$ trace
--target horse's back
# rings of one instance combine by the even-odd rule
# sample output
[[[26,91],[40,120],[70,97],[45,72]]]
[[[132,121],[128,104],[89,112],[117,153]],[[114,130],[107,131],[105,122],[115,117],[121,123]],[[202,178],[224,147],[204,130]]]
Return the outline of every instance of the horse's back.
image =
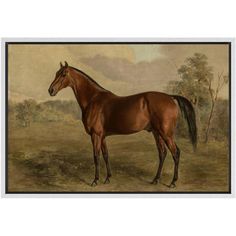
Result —
[[[172,96],[165,93],[154,91],[148,91],[150,92],[146,92],[132,95],[128,96],[118,97],[120,96],[115,96],[111,101],[111,106],[114,106],[114,108],[118,108],[116,107],[119,106],[126,108],[124,109],[129,109],[140,107],[146,108],[151,114],[154,113],[168,114],[170,111],[174,114],[179,111],[178,110],[177,106]]]
[[[103,132],[108,135],[111,134],[129,134],[141,131],[142,130],[150,130],[150,126],[156,125],[157,127],[161,127],[167,125],[174,124],[177,117],[178,110],[176,105],[172,97],[164,93],[156,92],[147,92],[128,96],[117,96],[111,93],[102,93],[95,98],[88,108],[86,118],[85,116],[84,122],[87,132],[92,129],[98,132]]]
[[[104,126],[108,133],[114,134],[116,133],[121,134],[125,134],[134,133],[144,129],[148,124],[150,119],[149,114],[148,108],[148,104],[143,94],[137,94],[129,96],[112,96],[106,99],[104,103],[104,122],[105,122]]]
[[[175,112],[179,111],[178,110],[177,106],[172,96],[164,93],[158,92],[146,92],[148,93],[144,93],[144,95],[149,104],[150,113],[151,112],[157,112],[165,114],[166,113],[170,111]]]
[[[170,119],[177,117],[177,107],[173,99],[168,95],[164,93],[158,92],[146,92],[142,93],[128,96],[117,96],[113,95],[109,96],[105,99],[103,111],[104,115],[105,127],[109,132],[120,133],[132,133],[149,128],[153,122],[163,123],[163,120]]]

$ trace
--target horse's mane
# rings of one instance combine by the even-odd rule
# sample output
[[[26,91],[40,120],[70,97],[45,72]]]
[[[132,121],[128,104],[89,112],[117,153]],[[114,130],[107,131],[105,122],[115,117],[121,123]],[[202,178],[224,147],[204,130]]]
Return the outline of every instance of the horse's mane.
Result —
[[[84,72],[74,67],[70,66],[70,67],[78,72],[83,75],[89,80],[97,86],[102,89],[106,91],[109,91],[107,90],[100,85],[88,75]]]

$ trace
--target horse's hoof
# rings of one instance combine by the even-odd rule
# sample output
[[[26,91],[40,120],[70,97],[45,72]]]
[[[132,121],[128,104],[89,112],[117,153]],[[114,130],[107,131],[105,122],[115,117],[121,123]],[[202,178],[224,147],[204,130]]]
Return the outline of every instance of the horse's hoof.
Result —
[[[175,188],[176,187],[175,183],[171,183],[169,186],[169,188]]]
[[[108,176],[104,182],[104,184],[109,184],[110,182],[110,180]]]
[[[92,187],[98,186],[96,185],[98,184],[96,178],[91,184]]]
[[[154,179],[151,183],[151,184],[156,185],[159,183],[159,179]]]

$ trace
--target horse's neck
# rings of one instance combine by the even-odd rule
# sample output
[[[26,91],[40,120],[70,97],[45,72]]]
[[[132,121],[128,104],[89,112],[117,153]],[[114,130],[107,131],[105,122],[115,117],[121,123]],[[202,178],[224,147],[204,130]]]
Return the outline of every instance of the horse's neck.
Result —
[[[72,86],[71,86],[74,92],[76,98],[81,108],[82,112],[85,111],[86,108],[94,96],[103,91],[107,91],[104,89],[103,89],[94,83],[94,82],[87,78],[83,75],[79,73],[74,73],[73,78],[73,82]]]

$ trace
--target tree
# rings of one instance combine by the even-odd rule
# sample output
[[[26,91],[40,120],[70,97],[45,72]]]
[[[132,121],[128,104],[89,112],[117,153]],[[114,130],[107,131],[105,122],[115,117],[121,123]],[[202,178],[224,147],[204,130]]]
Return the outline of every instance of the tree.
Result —
[[[192,57],[188,57],[185,62],[185,64],[180,66],[177,71],[180,77],[180,81],[171,81],[168,86],[172,93],[175,93],[187,97],[192,103],[194,105],[198,130],[201,131],[201,117],[200,110],[204,109],[204,108],[209,106],[210,102],[210,97],[208,92],[207,81],[213,78],[213,69],[208,64],[206,55],[198,53],[195,53]],[[200,132],[197,133],[200,135]]]
[[[208,65],[208,59],[206,55],[199,53],[195,53],[192,57],[188,57],[185,62],[185,64],[180,66],[177,71],[180,77],[180,81],[171,81],[168,86],[172,93],[176,93],[186,97],[193,103],[195,110],[198,129],[200,132],[202,129],[202,119],[207,120],[204,132],[202,132],[206,143],[208,141],[210,128],[216,102],[217,102],[219,92],[222,88],[228,81],[227,76],[222,73],[218,75],[217,85],[213,88],[214,77],[213,68]],[[205,116],[207,115],[209,111],[209,115]]]
[[[20,123],[23,127],[27,127],[30,126],[31,122],[35,119],[36,115],[36,111],[37,102],[32,99],[28,99],[30,100],[25,100],[21,103],[18,103],[16,106],[16,118]]]
[[[218,114],[213,116],[210,128],[210,132],[211,136],[212,137],[216,140],[224,140],[228,138],[229,136],[229,101],[225,99],[220,98],[219,97],[217,102],[216,102],[214,110],[215,110],[214,114]]]
[[[208,118],[206,130],[205,137],[205,141],[207,144],[209,137],[209,132],[211,123],[213,116],[213,114],[217,100],[218,100],[218,95],[220,91],[223,87],[224,85],[228,83],[228,76],[224,75],[223,76],[223,72],[220,74],[218,74],[218,78],[216,87],[215,88],[214,90],[212,87],[212,83],[213,77],[212,79],[207,81],[208,83],[208,89],[211,99],[211,104],[210,113]]]

